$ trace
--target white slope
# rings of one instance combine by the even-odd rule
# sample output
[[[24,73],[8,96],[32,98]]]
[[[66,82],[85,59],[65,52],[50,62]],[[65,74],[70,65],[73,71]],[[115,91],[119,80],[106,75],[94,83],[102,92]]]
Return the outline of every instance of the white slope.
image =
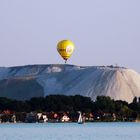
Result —
[[[134,71],[129,69],[124,68],[104,67],[86,67],[88,68],[78,70],[68,71],[57,73],[52,73],[48,75],[45,75],[39,76],[38,81],[44,88],[44,90],[45,96],[49,94],[59,94],[72,95],[79,94],[84,96],[88,96],[95,100],[97,96],[102,96],[100,95],[109,96],[113,99],[118,100],[123,100],[128,102],[132,102],[132,101],[135,96],[140,97],[140,75]]]
[[[8,68],[0,68],[0,80],[5,79],[21,77],[24,78],[31,77],[31,76],[35,78],[39,84],[43,87],[44,91],[44,96],[52,94],[57,94],[74,95],[79,94],[84,96],[88,96],[95,100],[97,96],[103,95],[105,96],[109,96],[113,99],[118,100],[123,100],[128,102],[132,102],[133,98],[136,97],[140,97],[140,75],[134,71],[130,69],[117,67],[110,66],[106,67],[84,67],[68,65],[35,65],[31,66],[14,67]]]

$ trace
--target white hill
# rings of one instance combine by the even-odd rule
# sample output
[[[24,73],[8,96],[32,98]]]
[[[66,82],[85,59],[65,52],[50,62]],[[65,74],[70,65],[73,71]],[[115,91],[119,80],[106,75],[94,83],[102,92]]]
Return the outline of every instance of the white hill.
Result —
[[[16,99],[21,100],[30,99],[31,97],[35,97],[44,96],[52,94],[57,94],[74,95],[79,94],[84,96],[88,96],[95,100],[97,96],[103,95],[105,96],[109,96],[113,99],[118,100],[123,100],[131,103],[134,97],[140,97],[140,75],[133,70],[121,67],[105,66],[95,66],[85,67],[69,65],[33,65],[29,66],[14,67],[4,68],[0,68],[0,97],[7,97]]]

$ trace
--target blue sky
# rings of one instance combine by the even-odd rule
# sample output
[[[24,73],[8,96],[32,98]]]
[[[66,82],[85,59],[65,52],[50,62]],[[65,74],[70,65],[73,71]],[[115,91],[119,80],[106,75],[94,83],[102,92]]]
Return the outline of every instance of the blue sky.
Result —
[[[64,63],[63,61],[57,52],[56,47],[58,41],[64,39],[69,39],[74,42],[76,48],[73,54],[68,63],[78,65],[116,65],[123,66],[134,69],[140,73],[140,62],[139,64],[140,56],[140,7],[140,0],[58,0],[60,1],[54,0],[0,0],[0,66],[13,66],[17,65],[38,64],[59,64]]]

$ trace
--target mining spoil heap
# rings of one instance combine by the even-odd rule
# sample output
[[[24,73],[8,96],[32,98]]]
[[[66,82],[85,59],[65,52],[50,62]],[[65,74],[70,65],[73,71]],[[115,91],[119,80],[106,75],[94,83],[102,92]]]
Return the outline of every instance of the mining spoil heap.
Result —
[[[77,94],[90,97],[95,100],[97,96],[109,96],[113,99],[118,100],[122,100],[126,101],[130,103],[135,96],[140,98],[140,75],[132,69],[128,69],[123,67],[105,66],[89,66],[89,67],[69,65],[61,65],[55,64],[53,65],[33,65],[13,67],[0,67],[0,97],[6,97],[19,100],[27,100],[33,97],[44,97],[51,94],[77,95]]]

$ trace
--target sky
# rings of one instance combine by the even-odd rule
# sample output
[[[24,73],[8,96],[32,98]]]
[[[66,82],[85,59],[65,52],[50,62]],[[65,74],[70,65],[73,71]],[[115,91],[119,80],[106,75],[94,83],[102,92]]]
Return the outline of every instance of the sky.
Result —
[[[0,66],[13,66],[35,64],[63,64],[64,62],[57,52],[56,47],[59,41],[64,39],[68,39],[74,42],[75,46],[75,50],[72,56],[67,63],[71,64],[85,66],[116,65],[134,69],[138,72],[140,72],[140,25],[140,0],[0,0]]]

